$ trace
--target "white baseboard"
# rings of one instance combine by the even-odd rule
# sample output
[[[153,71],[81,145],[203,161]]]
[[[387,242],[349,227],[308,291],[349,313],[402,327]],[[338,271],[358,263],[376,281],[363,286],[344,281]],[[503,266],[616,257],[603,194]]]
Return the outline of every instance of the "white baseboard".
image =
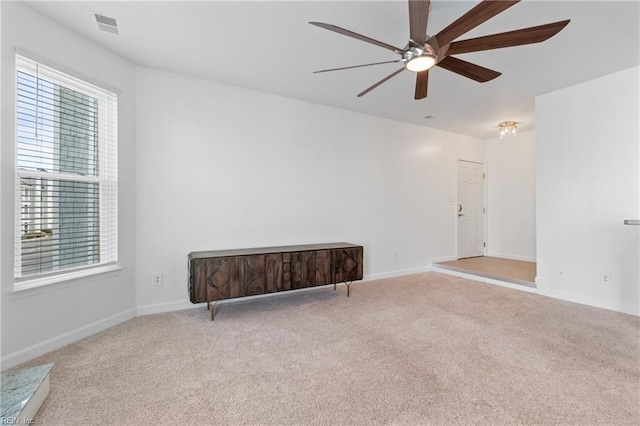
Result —
[[[180,301],[165,302],[154,304],[150,304],[139,306],[137,309],[137,316],[141,316],[197,308],[204,306],[204,302],[194,304],[187,300],[178,300]],[[219,305],[244,302],[257,299],[272,297],[277,297],[299,292],[312,291],[326,287],[333,286],[333,284],[323,286],[319,286],[290,290],[279,292],[239,297],[229,299],[225,299],[214,302]]]
[[[89,336],[131,319],[135,317],[135,309],[130,309],[75,329],[13,353],[6,355],[0,359],[0,370],[3,371],[17,365],[52,351]]]
[[[363,281],[370,281],[388,278],[400,277],[401,276],[423,273],[431,271],[431,265],[427,266],[400,270],[365,275],[363,278]]]
[[[640,316],[640,308],[629,304],[613,302],[565,292],[541,289],[538,292],[540,295],[562,300],[612,311],[628,314],[636,316]]]
[[[433,267],[434,264],[440,262],[454,261],[457,260],[457,256],[447,256],[443,257],[433,258],[429,259],[429,267]]]
[[[532,293],[538,293],[537,288],[530,287],[523,285],[515,284],[490,278],[474,275],[442,268],[435,266],[432,271],[458,277],[474,281],[477,281],[490,284],[508,288],[522,291]]]
[[[200,304],[193,304],[187,300],[180,300],[178,301],[167,302],[152,304],[142,305],[137,307],[136,316],[143,316],[153,314],[175,311],[188,309],[197,307],[202,305]]]
[[[530,262],[536,262],[536,258],[534,257],[521,256],[517,255],[507,254],[502,253],[488,252],[485,256],[491,257],[495,257],[513,260],[516,260]]]
[[[52,338],[0,358],[0,372],[4,370],[99,332],[118,324],[138,316],[202,307],[202,304],[193,304],[186,300],[143,305],[111,316]],[[457,260],[454,256],[429,259],[429,266],[365,275],[363,281],[370,281],[422,273],[432,271],[509,288],[582,304],[638,316],[640,315],[638,306],[620,303],[614,303],[568,293],[538,289],[458,272],[436,267],[434,263],[452,260]],[[220,301],[219,303],[231,303],[266,297],[276,297],[289,293],[315,290],[322,287],[310,287],[310,288],[294,290],[288,292],[276,293]],[[538,276],[535,283],[544,285],[544,278]]]
[[[166,302],[154,304],[150,304],[139,306],[137,309],[137,316],[141,316],[197,308],[204,306],[204,302],[202,303],[193,304],[188,300],[180,300],[178,301]],[[257,299],[282,296],[293,293],[317,290],[323,287],[328,287],[333,285],[329,285],[312,287],[290,290],[279,292],[262,294],[250,296],[246,296],[220,300],[215,302],[218,305],[244,302]]]
[[[193,304],[187,300],[180,300],[178,301],[166,302],[154,304],[141,305],[137,309],[136,315],[140,316],[188,309],[202,307],[203,303],[197,304]],[[280,292],[272,293],[221,300],[216,303],[221,304],[244,302],[250,300],[268,297],[275,297],[282,296],[293,293],[317,290],[323,287],[330,287],[334,284],[330,284],[325,286],[320,286],[291,290]],[[374,274],[364,275],[363,282],[396,277],[407,275],[411,275],[430,271],[431,267],[422,267],[418,268],[414,268]],[[339,286],[344,284],[338,283]]]

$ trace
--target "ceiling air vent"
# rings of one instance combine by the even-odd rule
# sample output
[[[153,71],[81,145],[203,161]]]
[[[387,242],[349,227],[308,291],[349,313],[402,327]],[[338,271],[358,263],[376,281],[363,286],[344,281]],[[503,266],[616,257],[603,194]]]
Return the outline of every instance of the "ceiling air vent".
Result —
[[[114,18],[100,14],[94,12],[94,15],[98,25],[98,28],[102,31],[108,32],[114,34],[119,34],[117,20]]]

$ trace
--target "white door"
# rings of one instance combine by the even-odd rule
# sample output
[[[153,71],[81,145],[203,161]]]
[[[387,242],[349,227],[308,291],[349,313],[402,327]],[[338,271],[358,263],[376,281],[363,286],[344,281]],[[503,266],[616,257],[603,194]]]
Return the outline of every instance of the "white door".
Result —
[[[463,258],[479,256],[484,256],[484,236],[485,232],[484,225],[484,164],[468,161],[458,160],[457,221],[457,258]]]

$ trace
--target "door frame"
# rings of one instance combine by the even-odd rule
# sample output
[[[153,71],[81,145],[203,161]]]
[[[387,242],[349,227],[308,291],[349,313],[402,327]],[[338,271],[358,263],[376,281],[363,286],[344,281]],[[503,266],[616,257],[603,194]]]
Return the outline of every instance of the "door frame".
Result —
[[[459,165],[461,161],[470,163],[481,164],[483,167],[483,203],[484,211],[482,223],[484,231],[484,237],[483,256],[487,255],[488,242],[487,239],[488,235],[487,230],[487,219],[488,215],[487,200],[487,167],[485,161],[468,160],[468,159],[457,157],[456,160],[456,173],[455,194],[456,194],[453,206],[453,217],[455,222],[454,229],[455,229],[454,236],[454,243],[455,251],[454,256],[456,260],[460,259],[458,255],[458,218],[457,214],[458,196]]]

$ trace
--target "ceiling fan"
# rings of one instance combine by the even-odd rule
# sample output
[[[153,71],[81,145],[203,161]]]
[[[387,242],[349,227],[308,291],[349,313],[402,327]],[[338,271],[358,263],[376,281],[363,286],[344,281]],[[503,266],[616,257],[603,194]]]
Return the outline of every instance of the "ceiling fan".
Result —
[[[409,0],[409,17],[410,37],[406,46],[402,49],[334,25],[318,22],[309,22],[310,24],[387,49],[402,57],[396,60],[321,70],[313,73],[318,73],[364,67],[389,63],[402,62],[404,66],[366,89],[356,96],[361,97],[405,70],[417,73],[415,92],[415,100],[427,97],[429,68],[437,66],[479,82],[486,82],[497,78],[501,73],[457,58],[453,55],[537,43],[547,40],[563,29],[571,21],[568,20],[459,41],[454,40],[519,2],[521,0],[485,0],[481,2],[451,24],[433,36],[426,35],[428,17],[430,8],[430,0]]]

